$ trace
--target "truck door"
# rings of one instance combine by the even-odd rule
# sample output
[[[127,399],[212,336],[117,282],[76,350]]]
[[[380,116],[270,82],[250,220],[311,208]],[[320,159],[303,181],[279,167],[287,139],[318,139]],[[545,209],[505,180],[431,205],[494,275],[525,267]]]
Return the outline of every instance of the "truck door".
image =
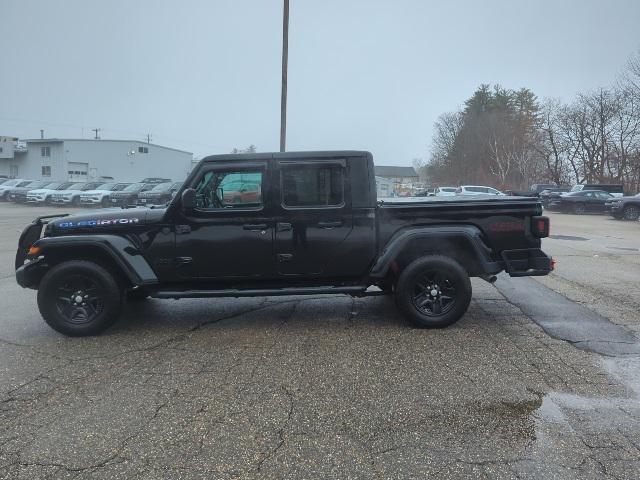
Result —
[[[339,276],[347,266],[340,265],[338,252],[353,228],[349,187],[347,172],[347,163],[345,159],[333,159],[311,160],[281,160],[277,162],[279,182],[279,190],[274,197],[276,216],[276,262],[278,275],[302,275]]]
[[[180,265],[178,276],[185,278],[218,279],[236,277],[261,279],[274,276],[273,240],[274,220],[267,198],[269,169],[266,161],[252,161],[248,163],[231,162],[212,165],[203,170],[192,186],[196,191],[196,208],[189,214],[180,211],[175,222],[177,255],[175,262]]]

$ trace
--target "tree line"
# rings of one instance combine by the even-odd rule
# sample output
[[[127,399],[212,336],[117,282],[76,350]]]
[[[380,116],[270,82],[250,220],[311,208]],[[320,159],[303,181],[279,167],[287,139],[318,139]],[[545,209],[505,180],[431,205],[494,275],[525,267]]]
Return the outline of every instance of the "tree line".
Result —
[[[430,158],[417,166],[430,183],[442,185],[479,184],[505,189],[526,190],[534,183],[555,183],[559,185],[571,185],[577,183],[622,183],[630,194],[640,191],[640,51],[629,60],[616,85],[586,93],[580,93],[570,102],[564,103],[558,100],[540,101],[530,89],[511,90],[498,85],[481,85],[459,110],[442,114],[435,123]]]

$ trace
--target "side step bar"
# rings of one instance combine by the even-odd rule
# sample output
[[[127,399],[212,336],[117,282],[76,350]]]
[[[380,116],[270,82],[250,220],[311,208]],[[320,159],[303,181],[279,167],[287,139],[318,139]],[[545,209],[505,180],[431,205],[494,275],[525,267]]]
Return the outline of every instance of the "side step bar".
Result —
[[[377,290],[371,291],[367,291],[367,286],[344,286],[340,287],[330,286],[322,287],[298,287],[263,289],[231,289],[209,290],[160,290],[151,292],[150,296],[154,298],[170,299],[191,298],[243,297],[272,296],[305,295],[332,294],[344,294],[356,296],[377,296],[385,293]]]

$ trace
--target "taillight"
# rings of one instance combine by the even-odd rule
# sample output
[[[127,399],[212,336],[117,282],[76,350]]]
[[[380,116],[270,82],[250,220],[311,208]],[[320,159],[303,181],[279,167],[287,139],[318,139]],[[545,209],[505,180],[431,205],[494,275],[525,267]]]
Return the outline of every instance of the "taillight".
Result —
[[[549,236],[550,228],[550,221],[548,217],[542,216],[533,216],[532,219],[532,233],[534,237],[541,238],[545,238]]]

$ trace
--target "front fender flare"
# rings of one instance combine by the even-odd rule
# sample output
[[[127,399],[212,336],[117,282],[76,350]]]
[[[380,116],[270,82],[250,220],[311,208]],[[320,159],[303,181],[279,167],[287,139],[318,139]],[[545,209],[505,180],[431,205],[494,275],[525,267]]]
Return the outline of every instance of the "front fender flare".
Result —
[[[420,239],[428,240],[463,239],[471,246],[475,257],[485,274],[495,274],[503,270],[502,263],[491,260],[491,251],[480,238],[482,234],[479,228],[469,225],[451,225],[447,226],[420,227],[403,230],[392,237],[377,259],[369,274],[373,278],[382,278],[386,276],[391,264],[395,261],[410,242]]]
[[[45,259],[50,255],[64,252],[65,256],[73,257],[73,249],[88,248],[96,249],[105,254],[117,265],[125,276],[136,286],[158,284],[158,279],[155,273],[140,251],[131,241],[124,237],[116,235],[67,235],[56,237],[44,237],[34,243],[34,247],[40,247],[38,255],[44,256]]]

